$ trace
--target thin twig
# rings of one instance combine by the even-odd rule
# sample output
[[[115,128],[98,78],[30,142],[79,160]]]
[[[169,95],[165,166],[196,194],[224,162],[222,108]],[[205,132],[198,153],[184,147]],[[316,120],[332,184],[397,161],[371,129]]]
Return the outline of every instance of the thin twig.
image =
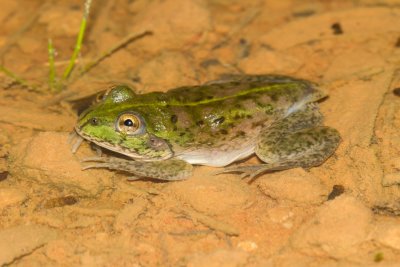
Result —
[[[196,211],[188,208],[182,208],[182,211],[188,215],[189,217],[198,221],[205,225],[211,229],[222,232],[230,236],[237,236],[241,233],[238,230],[229,224],[217,220],[209,216]]]
[[[232,27],[232,28],[228,34],[218,43],[211,49],[213,50],[217,49],[228,43],[232,38],[235,35],[252,22],[261,12],[259,7],[256,7],[247,12],[244,17],[236,26]]]
[[[138,33],[133,33],[127,36],[121,40],[115,45],[108,50],[103,53],[91,62],[87,64],[86,65],[80,73],[79,76],[81,76],[88,72],[90,70],[97,65],[106,58],[108,57],[120,49],[124,47],[128,44],[143,37],[154,34],[150,31],[144,31],[144,32],[137,34]]]

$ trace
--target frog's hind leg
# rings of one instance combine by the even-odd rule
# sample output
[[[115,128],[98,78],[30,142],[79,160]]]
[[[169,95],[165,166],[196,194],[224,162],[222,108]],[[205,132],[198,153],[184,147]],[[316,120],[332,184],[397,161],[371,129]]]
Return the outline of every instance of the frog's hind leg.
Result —
[[[284,119],[276,122],[261,133],[255,151],[256,155],[266,164],[228,168],[223,172],[237,172],[242,173],[242,177],[250,176],[252,178],[262,173],[269,171],[282,170],[297,167],[309,168],[321,165],[324,161],[332,155],[336,149],[340,141],[340,136],[337,130],[326,126],[322,126],[322,117],[316,106],[311,105],[300,111],[295,112]]]
[[[189,164],[184,161],[180,160],[172,159],[160,161],[147,162],[143,162],[111,157],[93,157],[84,159],[83,162],[93,162],[92,164],[88,165],[83,168],[84,170],[92,168],[106,168],[114,170],[127,172],[135,176],[132,178],[127,179],[130,180],[135,180],[139,179],[143,177],[151,178],[160,180],[171,181],[184,180],[191,176],[193,167]]]

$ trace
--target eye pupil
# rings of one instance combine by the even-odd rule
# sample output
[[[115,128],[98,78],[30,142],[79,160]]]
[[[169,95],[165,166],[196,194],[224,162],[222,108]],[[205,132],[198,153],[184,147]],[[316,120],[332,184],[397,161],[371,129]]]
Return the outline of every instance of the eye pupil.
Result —
[[[132,127],[134,124],[132,120],[131,119],[127,119],[124,121],[124,125],[128,127]]]

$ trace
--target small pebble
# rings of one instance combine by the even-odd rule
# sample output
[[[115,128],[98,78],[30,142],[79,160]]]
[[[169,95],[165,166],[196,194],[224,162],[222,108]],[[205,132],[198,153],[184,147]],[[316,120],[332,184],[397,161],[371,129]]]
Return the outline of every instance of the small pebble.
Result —
[[[2,171],[4,172],[0,172],[0,182],[6,180],[8,176],[9,172],[7,171]]]
[[[336,35],[343,34],[343,31],[340,23],[335,23],[331,25],[331,29],[333,30],[333,34]]]
[[[242,241],[237,244],[237,247],[247,252],[250,252],[258,248],[258,246],[255,242],[251,241]]]
[[[400,87],[393,89],[393,94],[397,96],[400,96]]]
[[[327,200],[332,200],[344,193],[344,189],[345,190],[343,186],[341,185],[334,185],[331,192],[328,196]]]
[[[395,45],[396,48],[400,48],[400,37],[399,37],[396,42]]]

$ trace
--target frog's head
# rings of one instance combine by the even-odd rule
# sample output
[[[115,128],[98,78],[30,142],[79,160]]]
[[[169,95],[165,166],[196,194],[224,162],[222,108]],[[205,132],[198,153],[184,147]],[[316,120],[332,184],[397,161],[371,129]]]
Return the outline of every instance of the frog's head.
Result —
[[[166,141],[150,133],[146,128],[146,123],[142,115],[133,109],[131,104],[136,95],[128,86],[116,86],[107,93],[99,103],[89,108],[81,114],[75,127],[76,132],[84,138],[102,147],[138,160],[149,161],[166,159],[172,157],[172,151]]]

